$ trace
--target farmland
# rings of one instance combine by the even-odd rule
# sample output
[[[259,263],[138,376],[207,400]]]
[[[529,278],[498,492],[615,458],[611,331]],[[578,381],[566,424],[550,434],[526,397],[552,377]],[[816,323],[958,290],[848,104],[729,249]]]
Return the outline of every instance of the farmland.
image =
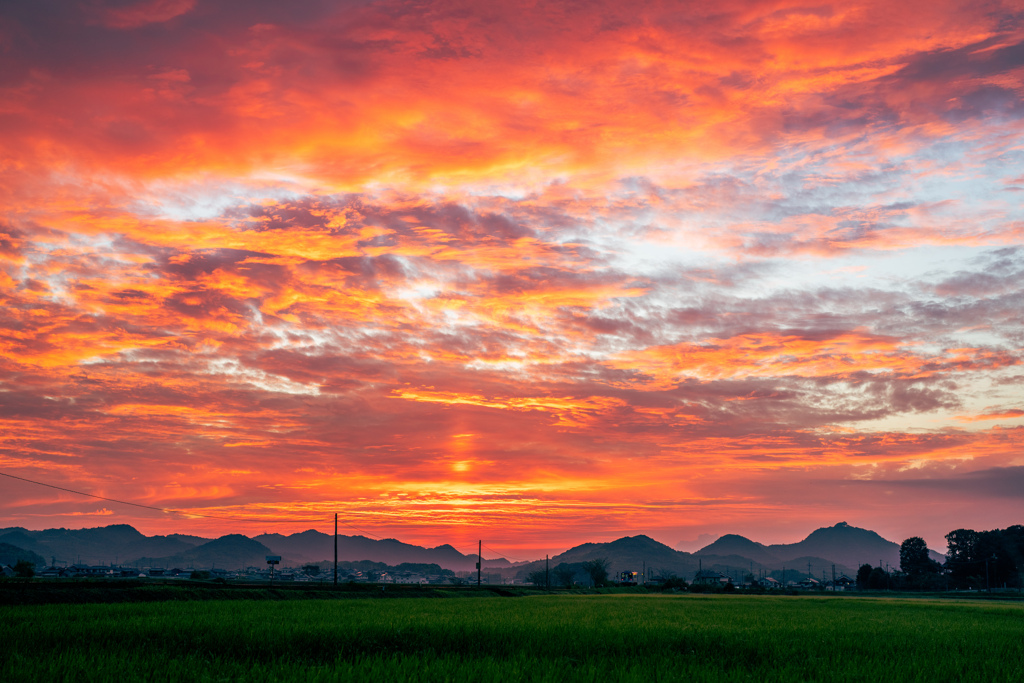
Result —
[[[800,680],[859,681],[1018,681],[1024,679],[1024,604],[1008,603],[800,596],[546,595],[511,598],[494,597],[316,600],[226,600],[0,606],[3,628],[0,646],[0,676],[9,681],[241,680],[364,681],[787,681]]]

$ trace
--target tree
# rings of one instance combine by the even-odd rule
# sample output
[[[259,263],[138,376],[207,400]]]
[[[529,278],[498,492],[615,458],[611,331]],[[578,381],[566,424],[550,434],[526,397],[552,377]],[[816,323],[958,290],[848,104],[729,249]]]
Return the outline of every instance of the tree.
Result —
[[[930,558],[928,549],[924,540],[919,537],[912,537],[903,541],[900,547],[900,566],[902,574],[898,577],[901,588],[933,590],[940,588],[942,566]]]
[[[583,569],[589,576],[594,586],[602,586],[608,583],[608,575],[609,563],[607,558],[600,558],[588,561],[583,564]]]
[[[32,578],[35,574],[35,563],[24,560],[18,560],[12,569],[14,570],[17,576],[24,578]]]
[[[956,529],[945,536],[949,548],[946,565],[955,586],[960,587],[972,586],[982,588],[990,586],[1015,585],[1020,581],[1019,566],[1015,558],[1021,556],[1021,549],[1016,546],[1023,535],[1019,526],[1013,526],[1003,530],[998,529],[980,532],[967,529]]]
[[[912,537],[903,541],[900,548],[900,569],[911,577],[915,577],[928,574],[936,574],[942,569],[940,565],[929,557],[929,552],[925,541],[919,537]]]
[[[542,569],[537,571],[533,571],[528,573],[526,578],[527,582],[539,587],[547,587],[548,579],[548,573]]]
[[[309,576],[316,576],[320,574],[321,568],[318,564],[307,564],[302,567],[303,572]]]
[[[662,581],[662,590],[680,589],[684,590],[688,588],[687,582],[683,579],[673,575],[669,578]]]
[[[868,588],[873,590],[888,589],[889,577],[884,568],[878,567],[874,567],[871,571],[868,577]]]
[[[869,578],[872,572],[872,566],[869,564],[862,564],[858,570],[856,578],[856,582],[859,589],[864,590],[869,587]]]
[[[565,563],[561,563],[551,570],[555,582],[567,588],[571,588],[574,582],[576,573],[576,569]]]

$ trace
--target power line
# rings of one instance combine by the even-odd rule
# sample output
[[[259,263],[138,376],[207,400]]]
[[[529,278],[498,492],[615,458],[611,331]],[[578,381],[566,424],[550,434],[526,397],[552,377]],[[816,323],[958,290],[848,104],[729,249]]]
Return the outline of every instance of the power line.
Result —
[[[1,471],[0,476],[6,477],[49,488],[118,504],[167,513],[193,517],[197,517],[256,523],[267,523],[267,519],[259,519],[235,517],[220,515],[191,512],[178,509],[171,509],[141,504],[97,495],[9,474]],[[340,523],[363,534],[370,536],[381,541],[385,537],[371,533],[347,523],[339,519]]]
[[[486,549],[496,554],[500,557],[506,559],[521,562],[532,562],[536,560],[528,560],[526,559],[513,557],[502,553],[494,549],[487,546],[482,546]]]

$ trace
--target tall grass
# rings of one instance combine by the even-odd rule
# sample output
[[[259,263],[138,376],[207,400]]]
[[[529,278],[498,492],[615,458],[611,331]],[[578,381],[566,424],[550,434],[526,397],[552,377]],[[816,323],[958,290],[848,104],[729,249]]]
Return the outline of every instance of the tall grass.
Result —
[[[0,676],[9,681],[243,680],[364,681],[676,681],[1024,681],[1024,605],[944,601],[724,596],[592,596],[495,598],[256,602],[243,601],[13,607],[0,609]]]

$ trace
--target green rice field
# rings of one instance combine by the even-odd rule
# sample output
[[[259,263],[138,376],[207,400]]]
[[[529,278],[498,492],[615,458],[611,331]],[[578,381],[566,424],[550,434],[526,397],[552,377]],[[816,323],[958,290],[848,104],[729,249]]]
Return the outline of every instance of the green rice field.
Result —
[[[511,598],[492,597],[258,601],[247,600],[0,606],[0,679],[7,681],[457,681],[461,683],[500,681],[868,681],[960,681],[1024,681],[1024,604],[945,600],[721,595],[631,595],[545,595]]]

